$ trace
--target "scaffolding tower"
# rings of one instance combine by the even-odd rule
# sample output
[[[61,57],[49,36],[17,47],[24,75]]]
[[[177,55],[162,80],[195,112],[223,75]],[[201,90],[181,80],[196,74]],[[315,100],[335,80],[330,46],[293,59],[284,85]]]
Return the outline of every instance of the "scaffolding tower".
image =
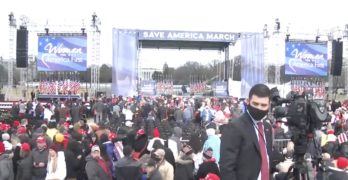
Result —
[[[101,35],[100,26],[101,25],[100,20],[96,14],[95,12],[92,16],[92,23],[91,27],[92,27],[91,31],[92,37],[91,62],[91,86],[89,94],[90,94],[90,97],[95,97],[97,96],[97,92],[99,89],[100,70],[99,66],[100,58],[100,33]]]
[[[15,48],[16,32],[16,21],[13,13],[11,12],[9,15],[9,49],[8,72],[8,89],[12,88],[14,83],[13,82],[13,67],[14,69],[13,65],[15,58],[15,52],[16,46]]]

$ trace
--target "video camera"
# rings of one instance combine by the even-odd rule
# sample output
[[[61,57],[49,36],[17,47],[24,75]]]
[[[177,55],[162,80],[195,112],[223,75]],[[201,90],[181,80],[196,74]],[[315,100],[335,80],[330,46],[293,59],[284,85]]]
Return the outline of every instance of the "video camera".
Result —
[[[292,134],[292,138],[291,138],[295,145],[294,150],[294,157],[295,163],[292,168],[294,169],[294,175],[295,179],[300,179],[305,176],[306,172],[308,176],[308,170],[306,162],[303,156],[306,154],[309,141],[309,137],[313,137],[315,130],[321,129],[323,123],[330,122],[330,117],[327,111],[326,105],[324,100],[320,99],[311,99],[309,94],[302,93],[301,95],[294,92],[289,93],[286,98],[282,98],[279,96],[279,92],[277,88],[271,88],[271,98],[272,104],[273,114],[276,119],[285,117],[287,119],[286,124],[290,129]],[[321,157],[313,157],[313,164],[318,167],[321,160]],[[285,107],[281,106],[285,103]]]
[[[290,92],[285,99],[280,97],[278,89],[276,87],[271,89],[271,95],[273,114],[275,118],[281,118],[286,117],[287,119],[286,126],[297,128],[307,133],[313,133],[315,129],[320,129],[325,122],[330,122],[330,118],[325,104],[325,100],[321,99],[310,99],[310,95],[307,95],[304,93],[300,95],[294,92]],[[286,104],[286,106],[282,107],[283,104]]]

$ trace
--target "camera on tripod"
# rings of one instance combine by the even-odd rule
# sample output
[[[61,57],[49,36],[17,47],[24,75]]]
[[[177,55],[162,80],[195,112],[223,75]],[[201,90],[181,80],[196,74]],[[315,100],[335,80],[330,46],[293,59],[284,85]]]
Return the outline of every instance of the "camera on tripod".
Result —
[[[282,98],[279,96],[279,92],[276,87],[271,89],[272,108],[274,108],[273,114],[275,118],[283,118],[283,117],[287,118],[286,124],[290,127],[296,128],[306,133],[313,133],[314,130],[321,128],[323,123],[330,122],[330,117],[328,111],[326,107],[325,100],[321,99],[311,99],[309,95],[304,93],[302,94],[298,94],[294,92],[289,93],[286,98]],[[283,104],[286,104],[286,106],[282,107]]]
[[[293,92],[289,93],[286,98],[282,98],[279,96],[279,92],[276,87],[271,89],[271,95],[273,114],[276,119],[285,117],[288,120],[284,123],[290,128],[292,134],[292,138],[291,138],[294,143],[294,160],[295,162],[291,169],[293,169],[293,177],[296,179],[307,179],[306,174],[308,178],[308,168],[304,156],[306,154],[309,141],[309,137],[313,138],[314,132],[316,130],[320,130],[324,122],[330,122],[330,115],[329,115],[326,107],[325,100],[321,99],[311,99],[310,94],[300,94]],[[313,157],[314,163],[318,168],[321,157]],[[285,107],[281,106],[285,104]]]

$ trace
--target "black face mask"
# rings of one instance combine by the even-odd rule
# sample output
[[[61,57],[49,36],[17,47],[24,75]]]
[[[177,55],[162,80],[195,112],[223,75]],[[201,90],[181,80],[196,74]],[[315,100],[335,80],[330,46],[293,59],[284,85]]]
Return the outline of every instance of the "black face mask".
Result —
[[[248,105],[247,108],[248,111],[251,116],[255,121],[259,121],[261,120],[267,115],[268,111],[269,110],[261,110],[250,105]]]

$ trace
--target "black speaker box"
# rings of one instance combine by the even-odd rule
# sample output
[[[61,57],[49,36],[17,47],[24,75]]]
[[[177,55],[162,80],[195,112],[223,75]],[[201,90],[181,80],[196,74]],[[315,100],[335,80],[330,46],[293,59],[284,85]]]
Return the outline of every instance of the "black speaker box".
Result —
[[[332,45],[332,54],[331,69],[330,73],[335,76],[340,76],[341,74],[343,62],[343,42],[335,40],[333,40]]]
[[[17,30],[17,38],[16,55],[16,66],[19,68],[26,68],[28,65],[28,31],[26,28],[26,27],[21,26],[20,29]]]

